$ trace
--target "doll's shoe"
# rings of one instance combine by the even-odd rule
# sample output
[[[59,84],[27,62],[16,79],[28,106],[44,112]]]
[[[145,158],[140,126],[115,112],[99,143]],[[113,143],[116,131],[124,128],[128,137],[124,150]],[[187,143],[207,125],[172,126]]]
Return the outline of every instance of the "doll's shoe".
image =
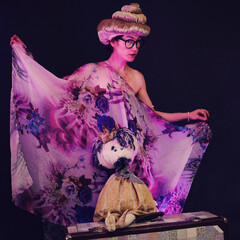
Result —
[[[116,223],[115,218],[109,211],[108,214],[106,218],[105,219],[105,223],[108,231],[111,232],[115,231],[116,229]]]
[[[119,228],[123,228],[129,226],[136,218],[134,214],[133,216],[133,214],[128,211],[130,210],[126,210],[119,219],[117,223],[117,225]]]

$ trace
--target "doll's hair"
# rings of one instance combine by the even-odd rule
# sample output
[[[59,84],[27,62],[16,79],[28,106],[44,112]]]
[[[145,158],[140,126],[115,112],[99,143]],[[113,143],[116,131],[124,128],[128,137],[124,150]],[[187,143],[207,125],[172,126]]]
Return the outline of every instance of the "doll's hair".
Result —
[[[131,149],[135,150],[134,139],[133,134],[129,129],[125,128],[119,128],[115,134],[114,138],[116,138],[119,143],[122,147],[126,148],[130,147]]]

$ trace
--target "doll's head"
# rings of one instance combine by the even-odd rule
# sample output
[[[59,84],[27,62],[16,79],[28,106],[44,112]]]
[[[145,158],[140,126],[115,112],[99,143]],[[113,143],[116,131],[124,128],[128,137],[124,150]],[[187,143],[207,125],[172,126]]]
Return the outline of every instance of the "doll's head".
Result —
[[[112,169],[117,168],[117,169],[126,167],[126,166],[132,162],[137,154],[139,147],[138,142],[136,138],[130,130],[126,128],[119,128],[115,133],[112,140],[111,140],[106,143],[101,142],[98,141],[97,159],[101,165],[109,169]]]

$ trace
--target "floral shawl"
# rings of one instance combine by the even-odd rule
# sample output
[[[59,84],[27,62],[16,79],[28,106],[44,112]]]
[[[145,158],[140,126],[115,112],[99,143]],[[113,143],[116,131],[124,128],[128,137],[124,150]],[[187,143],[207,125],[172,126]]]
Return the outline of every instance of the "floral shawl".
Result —
[[[88,64],[76,70],[73,74],[62,79],[58,78],[39,65],[23,45],[14,43],[13,47],[11,107],[10,125],[11,147],[12,196],[15,204],[52,222],[63,225],[92,221],[94,211],[98,196],[107,179],[113,173],[98,164],[96,153],[96,139],[109,137],[111,133],[120,127],[129,129],[136,137],[140,145],[140,149],[131,166],[130,170],[142,180],[150,189],[159,209],[167,214],[181,213],[192,182],[210,138],[210,129],[206,123],[196,123],[182,127],[174,125],[162,118],[136,97],[133,90],[121,76],[106,62]]]

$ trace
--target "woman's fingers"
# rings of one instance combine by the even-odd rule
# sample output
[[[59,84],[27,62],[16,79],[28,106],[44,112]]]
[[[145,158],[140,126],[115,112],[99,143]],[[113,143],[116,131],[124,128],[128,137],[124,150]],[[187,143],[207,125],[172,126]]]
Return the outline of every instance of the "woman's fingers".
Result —
[[[207,120],[207,116],[206,116],[205,112],[201,112],[199,115],[199,112],[196,116],[196,119],[203,120]]]
[[[15,35],[11,38],[10,43],[11,47],[14,43],[20,44],[23,44],[24,46],[24,44],[17,35]]]
[[[204,114],[206,114],[209,118],[210,116],[209,111],[208,111],[205,109],[200,109],[203,115]]]
[[[196,110],[192,112],[191,111],[190,118],[193,120],[202,120],[204,121],[208,119],[209,116],[210,118],[210,116],[209,112],[205,109],[198,109]]]
[[[13,43],[14,44],[16,41],[16,37],[18,36],[14,35],[11,39],[10,43],[11,47]]]

